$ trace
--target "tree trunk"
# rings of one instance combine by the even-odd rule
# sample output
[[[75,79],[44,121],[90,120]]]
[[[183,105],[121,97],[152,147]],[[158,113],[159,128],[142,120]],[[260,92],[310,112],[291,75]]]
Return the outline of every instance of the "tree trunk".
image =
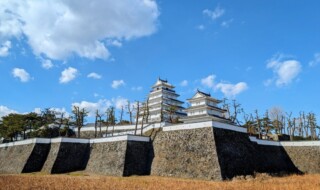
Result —
[[[108,137],[108,130],[109,124],[107,124],[106,127],[106,137]]]
[[[101,127],[102,129],[101,124],[101,120],[100,118],[99,127],[99,137],[102,137],[102,130]]]
[[[144,121],[145,114],[143,114],[141,126],[141,137],[143,135],[143,131]]]
[[[134,135],[138,134],[137,133],[137,129],[139,116],[139,101],[137,102],[137,106],[136,119],[135,130]]]
[[[95,127],[95,139],[97,136],[97,118],[96,116]]]

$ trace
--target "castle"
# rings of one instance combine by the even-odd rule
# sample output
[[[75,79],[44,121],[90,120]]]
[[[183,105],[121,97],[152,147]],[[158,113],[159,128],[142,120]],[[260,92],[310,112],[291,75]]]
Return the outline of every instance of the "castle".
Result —
[[[191,106],[188,108],[183,107],[184,102],[177,99],[179,96],[174,89],[175,87],[169,83],[165,80],[158,78],[146,100],[145,104],[147,105],[149,113],[149,117],[147,122],[166,122],[173,123],[181,120],[185,123],[192,123],[204,121],[214,120],[224,122],[230,122],[226,116],[226,110],[220,108],[218,105],[222,101],[212,98],[210,94],[205,93],[199,90],[197,90],[196,94],[191,98],[187,100]],[[144,110],[139,113],[142,115]],[[139,121],[142,121],[141,117]]]
[[[94,132],[94,127],[85,127],[81,128],[82,139],[76,138],[66,138],[62,137],[50,139],[37,138],[9,143],[0,144],[0,173],[27,173],[34,172],[57,173],[64,173],[76,171],[99,174],[117,176],[144,175],[169,176],[213,180],[225,180],[241,175],[254,175],[254,173],[269,173],[273,174],[292,173],[320,173],[320,141],[297,141],[283,142],[262,140],[248,134],[246,129],[235,125],[229,120],[225,110],[218,106],[221,101],[214,99],[211,95],[198,90],[192,98],[188,99],[190,107],[184,109],[182,101],[178,100],[179,95],[174,91],[174,86],[170,84],[166,80],[158,79],[154,85],[146,101],[149,111],[148,121],[142,129],[142,121],[137,127],[141,133],[137,135],[131,135],[136,133],[134,125],[120,126],[115,127],[115,132],[112,137],[100,138],[91,138]],[[184,122],[175,124],[169,123],[176,120]]]

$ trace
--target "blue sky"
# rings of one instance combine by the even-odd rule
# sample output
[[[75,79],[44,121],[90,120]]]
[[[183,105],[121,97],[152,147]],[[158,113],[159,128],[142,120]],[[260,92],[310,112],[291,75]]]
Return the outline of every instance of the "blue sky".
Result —
[[[287,112],[292,111],[296,116],[300,110],[320,114],[318,95],[320,91],[318,83],[320,63],[320,13],[317,9],[320,5],[319,1],[291,1],[287,0],[239,1],[190,0],[178,1],[165,0],[159,1],[144,0],[102,1],[63,1],[57,0],[36,1],[0,0],[0,116],[13,112],[24,113],[49,108],[70,112],[72,105],[79,105],[93,111],[97,109],[104,111],[110,104],[120,108],[126,101],[144,100],[154,82],[160,76],[176,86],[176,91],[181,95],[180,100],[184,101],[192,96],[197,88],[210,93],[215,97],[221,99],[225,97],[237,100],[247,112],[253,112],[256,108],[262,112],[277,105]]]

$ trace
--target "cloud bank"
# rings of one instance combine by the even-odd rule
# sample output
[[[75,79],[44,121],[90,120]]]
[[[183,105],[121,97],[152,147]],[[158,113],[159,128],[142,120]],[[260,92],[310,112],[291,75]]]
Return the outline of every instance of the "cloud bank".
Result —
[[[6,56],[11,45],[8,40],[12,38],[25,39],[31,48],[36,56],[43,56],[50,59],[57,60],[64,60],[73,55],[91,59],[107,59],[110,55],[108,48],[108,41],[114,42],[110,45],[121,47],[123,41],[150,35],[156,31],[157,27],[157,19],[159,15],[158,7],[156,2],[152,0],[130,0],[122,1],[106,0],[102,1],[96,0],[79,0],[75,1],[69,0],[45,0],[41,1],[27,0],[23,1],[17,0],[2,0],[0,3],[0,40],[0,56]]]

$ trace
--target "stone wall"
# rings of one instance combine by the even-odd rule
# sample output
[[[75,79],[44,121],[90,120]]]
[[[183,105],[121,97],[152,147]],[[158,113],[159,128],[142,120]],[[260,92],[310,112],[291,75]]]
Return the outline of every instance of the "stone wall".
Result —
[[[253,175],[254,172],[263,173],[277,174],[282,173],[300,173],[300,171],[296,168],[292,162],[284,149],[280,146],[258,145],[257,143],[250,141],[248,134],[224,129],[214,128],[214,136],[215,138],[221,172],[223,179],[230,179],[236,176],[243,175]]]
[[[218,159],[221,170],[222,179],[229,179],[235,176],[240,175],[252,175],[255,170],[255,163],[256,147],[249,139],[247,134],[233,131],[216,128],[213,128],[214,138],[216,144],[217,154]]]
[[[50,150],[50,144],[44,144],[36,143],[31,154],[28,159],[22,171],[22,173],[26,173],[37,172],[41,171],[42,168],[46,160],[47,160],[48,154]]]
[[[64,173],[82,170],[84,170],[87,164],[89,157],[90,150],[89,149],[89,143],[64,142],[59,142],[55,143],[51,143],[51,148],[46,161],[42,169],[42,172],[51,173]]]
[[[108,175],[118,176],[122,176],[123,174],[125,161],[126,147],[127,142],[125,141],[119,141],[117,142],[93,143],[90,148],[90,157],[86,168],[86,172],[93,173]]]
[[[0,148],[0,173],[11,174],[15,174],[22,173],[24,167],[35,145],[36,144],[25,144],[27,145],[22,145],[12,146]]]
[[[65,138],[51,139],[51,145],[49,138],[46,144],[44,140],[34,141],[30,140],[21,142],[0,145],[0,173],[24,173],[41,171],[49,173],[64,173],[82,170],[89,173],[118,176],[143,175],[172,176],[186,178],[194,178],[212,180],[220,180],[229,179],[241,175],[252,175],[256,172],[261,173],[279,174],[286,173],[320,173],[320,142],[307,143],[303,142],[284,143],[254,139],[238,127],[229,129],[227,125],[215,126],[215,123],[202,123],[201,125],[193,124],[175,126],[173,125],[166,128],[154,130],[150,133],[152,141],[148,142],[149,138],[130,135],[97,139],[87,139]]]
[[[164,176],[170,176],[188,178],[196,178],[214,180],[220,180],[222,179],[220,167],[213,134],[213,128],[209,126],[206,128],[171,131],[160,131],[154,138],[153,145],[154,153],[154,157],[152,161],[151,175]]]
[[[213,127],[204,127],[196,129],[183,129],[182,131],[180,126],[177,130],[161,131],[157,133],[153,141],[154,157],[152,160],[152,165],[151,174],[161,176],[170,176],[191,178],[210,179],[214,180],[229,179],[241,175],[252,175],[255,173],[283,174],[300,173],[320,173],[320,146],[281,146],[281,144],[273,141],[264,141],[265,145],[259,144],[250,140],[249,134],[237,131]]]
[[[151,170],[150,159],[149,155],[153,153],[153,150],[151,145],[150,142],[129,141],[127,141],[127,146],[125,158],[125,164],[124,169],[123,176],[140,175],[149,175]]]
[[[95,137],[95,131],[81,131],[80,136],[81,134],[81,138],[99,138],[103,136],[100,136],[100,133],[101,132],[97,131],[97,137]],[[78,133],[76,129],[75,133],[77,137],[78,135]],[[106,132],[104,131],[102,131],[102,134]]]
[[[40,171],[47,157],[50,148],[50,144],[46,143],[45,144],[39,143],[27,143],[25,144],[2,147],[0,149],[0,173],[7,174],[17,174],[22,173],[35,172]]]
[[[285,146],[283,147],[286,153],[290,158],[291,161],[295,166],[298,170],[304,173],[320,173],[320,146]]]
[[[148,156],[150,148],[150,142],[128,141],[117,141],[115,142],[111,142],[95,143],[91,144],[90,157],[85,171],[89,173],[96,173],[106,175],[120,176],[141,175],[146,175],[150,173],[150,167],[148,164]]]

